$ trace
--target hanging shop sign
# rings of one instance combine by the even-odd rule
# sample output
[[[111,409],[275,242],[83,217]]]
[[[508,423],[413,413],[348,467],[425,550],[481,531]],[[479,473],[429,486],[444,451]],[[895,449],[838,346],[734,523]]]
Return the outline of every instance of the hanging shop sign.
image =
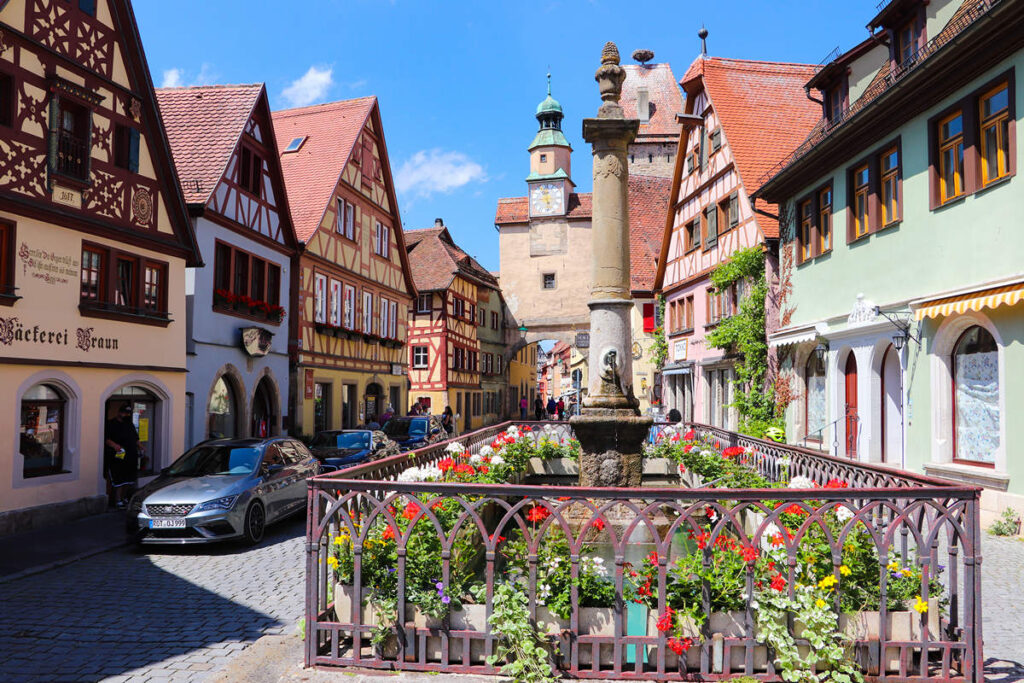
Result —
[[[581,349],[589,348],[590,344],[590,336],[589,332],[577,332],[575,338],[575,344],[576,348]]]
[[[248,327],[244,328],[240,328],[242,349],[250,356],[257,357],[266,356],[270,351],[274,334],[268,330],[260,327]]]
[[[673,347],[673,358],[677,361],[686,360],[688,349],[688,340],[686,339],[675,341]]]

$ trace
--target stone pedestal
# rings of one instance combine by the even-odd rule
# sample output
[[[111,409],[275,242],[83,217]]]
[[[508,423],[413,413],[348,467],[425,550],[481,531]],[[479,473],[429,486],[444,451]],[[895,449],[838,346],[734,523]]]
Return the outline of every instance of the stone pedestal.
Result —
[[[626,71],[620,66],[617,48],[609,41],[602,52],[602,64],[595,74],[603,102],[596,118],[584,119],[582,136],[593,147],[593,206],[592,211],[593,255],[591,291],[589,305],[591,311],[588,396],[583,405],[581,415],[572,417],[570,423],[583,448],[580,463],[580,486],[640,487],[642,478],[642,448],[653,419],[639,416],[638,403],[632,393],[631,343],[630,317],[633,306],[630,287],[630,262],[627,147],[637,134],[639,120],[625,119],[619,100]]]

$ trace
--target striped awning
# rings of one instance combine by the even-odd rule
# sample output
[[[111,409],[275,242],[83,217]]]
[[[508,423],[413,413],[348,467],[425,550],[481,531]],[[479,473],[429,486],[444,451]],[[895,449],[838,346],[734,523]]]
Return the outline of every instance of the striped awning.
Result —
[[[770,348],[774,348],[781,347],[813,341],[818,335],[815,329],[802,329],[774,334],[769,337],[768,344]]]
[[[1024,299],[1024,282],[1010,285],[997,287],[955,296],[942,298],[924,302],[915,310],[914,319],[919,321],[925,318],[935,318],[941,316],[947,316],[954,313],[962,314],[969,310],[977,312],[987,308],[995,308],[1001,305],[1014,305]]]

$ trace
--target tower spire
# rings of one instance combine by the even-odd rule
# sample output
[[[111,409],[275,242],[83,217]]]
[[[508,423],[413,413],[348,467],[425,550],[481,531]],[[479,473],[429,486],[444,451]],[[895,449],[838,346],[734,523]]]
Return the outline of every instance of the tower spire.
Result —
[[[551,95],[551,74],[549,71],[547,74],[547,96],[550,97]]]

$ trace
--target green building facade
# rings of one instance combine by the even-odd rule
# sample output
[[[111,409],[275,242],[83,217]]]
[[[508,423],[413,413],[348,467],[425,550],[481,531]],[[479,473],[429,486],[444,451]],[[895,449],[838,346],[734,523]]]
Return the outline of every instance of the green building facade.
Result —
[[[1024,106],[1024,2],[890,2],[869,24],[873,37],[821,68],[808,84],[808,94],[822,100],[823,120],[805,143],[763,183],[756,195],[781,206],[780,277],[777,286],[779,329],[768,339],[779,358],[780,393],[787,398],[788,440],[842,456],[925,473],[985,487],[982,507],[988,515],[1010,506],[1024,510],[1024,420],[1014,418],[1024,412],[1024,189],[1015,174],[1024,146],[1016,133]]]

